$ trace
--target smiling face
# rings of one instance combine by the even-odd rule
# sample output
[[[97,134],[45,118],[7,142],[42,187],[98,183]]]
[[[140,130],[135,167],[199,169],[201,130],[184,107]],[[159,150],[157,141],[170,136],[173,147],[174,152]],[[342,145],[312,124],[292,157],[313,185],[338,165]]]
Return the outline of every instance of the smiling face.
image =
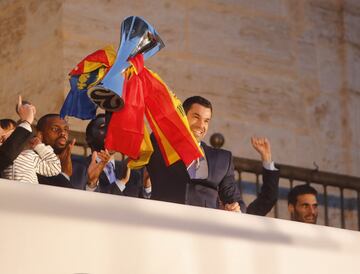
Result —
[[[46,123],[43,130],[40,133],[42,138],[42,142],[47,145],[49,145],[53,148],[55,153],[58,154],[62,152],[66,146],[67,144],[69,131],[69,127],[66,121],[65,120],[55,116],[56,117],[49,117],[46,119]]]
[[[303,194],[297,196],[297,200],[295,204],[296,205],[289,204],[288,209],[290,213],[291,217],[291,219],[295,221],[307,223],[316,224],[318,215],[318,205],[316,196],[312,194]]]
[[[187,117],[191,131],[198,142],[202,141],[206,135],[209,125],[211,118],[212,113],[211,109],[201,105],[197,103],[193,103],[187,113]]]

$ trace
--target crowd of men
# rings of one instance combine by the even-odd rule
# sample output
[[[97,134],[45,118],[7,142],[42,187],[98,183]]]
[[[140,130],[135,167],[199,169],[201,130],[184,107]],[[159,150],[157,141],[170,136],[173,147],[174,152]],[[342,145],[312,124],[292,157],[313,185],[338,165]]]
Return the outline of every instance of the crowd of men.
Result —
[[[183,107],[189,123],[190,129],[204,153],[204,157],[186,166],[181,160],[169,166],[166,165],[154,136],[150,136],[154,149],[149,162],[143,169],[130,170],[127,166],[127,160],[115,161],[113,152],[109,152],[104,146],[107,126],[108,114],[98,114],[95,119],[90,121],[86,129],[86,141],[91,150],[91,155],[85,158],[71,154],[76,140],[69,140],[69,124],[57,114],[46,114],[37,121],[35,133],[32,128],[36,112],[35,106],[27,102],[22,102],[20,96],[17,106],[17,112],[20,118],[18,122],[8,119],[0,119],[0,170],[2,178],[29,183],[36,183],[61,187],[65,187],[112,194],[130,196],[218,209],[264,216],[270,211],[277,201],[279,181],[279,171],[272,160],[270,142],[265,138],[251,137],[251,146],[257,151],[263,164],[262,176],[263,180],[261,191],[255,200],[246,206],[242,199],[239,187],[235,180],[232,156],[230,151],[208,146],[203,140],[207,133],[213,114],[212,106],[210,101],[200,96],[194,96],[184,100]],[[288,209],[292,220],[302,222],[315,224],[317,220],[317,191],[309,185],[300,185],[293,188],[288,194]]]

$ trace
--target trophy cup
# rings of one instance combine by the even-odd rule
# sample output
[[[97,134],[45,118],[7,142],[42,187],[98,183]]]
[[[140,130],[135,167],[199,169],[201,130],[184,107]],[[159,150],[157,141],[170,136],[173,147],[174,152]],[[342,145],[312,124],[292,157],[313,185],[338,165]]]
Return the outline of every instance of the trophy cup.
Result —
[[[124,72],[131,64],[127,61],[138,54],[142,53],[145,60],[153,55],[165,46],[164,44],[154,28],[142,18],[135,16],[129,16],[121,23],[120,42],[116,59],[113,65],[104,78],[96,85],[88,89],[88,95],[92,101],[104,110],[112,112],[120,110],[124,106],[124,102],[122,98],[124,78]]]

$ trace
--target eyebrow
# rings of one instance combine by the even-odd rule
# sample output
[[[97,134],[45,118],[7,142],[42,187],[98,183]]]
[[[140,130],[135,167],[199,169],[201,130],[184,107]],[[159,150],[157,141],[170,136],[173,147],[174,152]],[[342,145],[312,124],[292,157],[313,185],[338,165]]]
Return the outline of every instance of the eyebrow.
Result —
[[[314,204],[308,203],[303,203],[299,205],[308,205],[311,206],[309,205],[315,206],[313,205],[317,206],[319,204],[317,203],[312,203]]]
[[[53,124],[49,127],[51,128],[55,127],[58,128],[62,128],[69,129],[69,125],[65,125],[63,126],[59,124]]]

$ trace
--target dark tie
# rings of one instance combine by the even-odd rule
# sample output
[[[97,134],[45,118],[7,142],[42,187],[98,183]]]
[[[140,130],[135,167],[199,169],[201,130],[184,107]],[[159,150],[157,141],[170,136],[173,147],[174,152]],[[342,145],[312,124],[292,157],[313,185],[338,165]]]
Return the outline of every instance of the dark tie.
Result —
[[[111,184],[116,182],[116,177],[113,163],[112,162],[108,162],[105,167],[106,167],[106,173],[108,174],[106,174],[109,180],[109,181]]]

